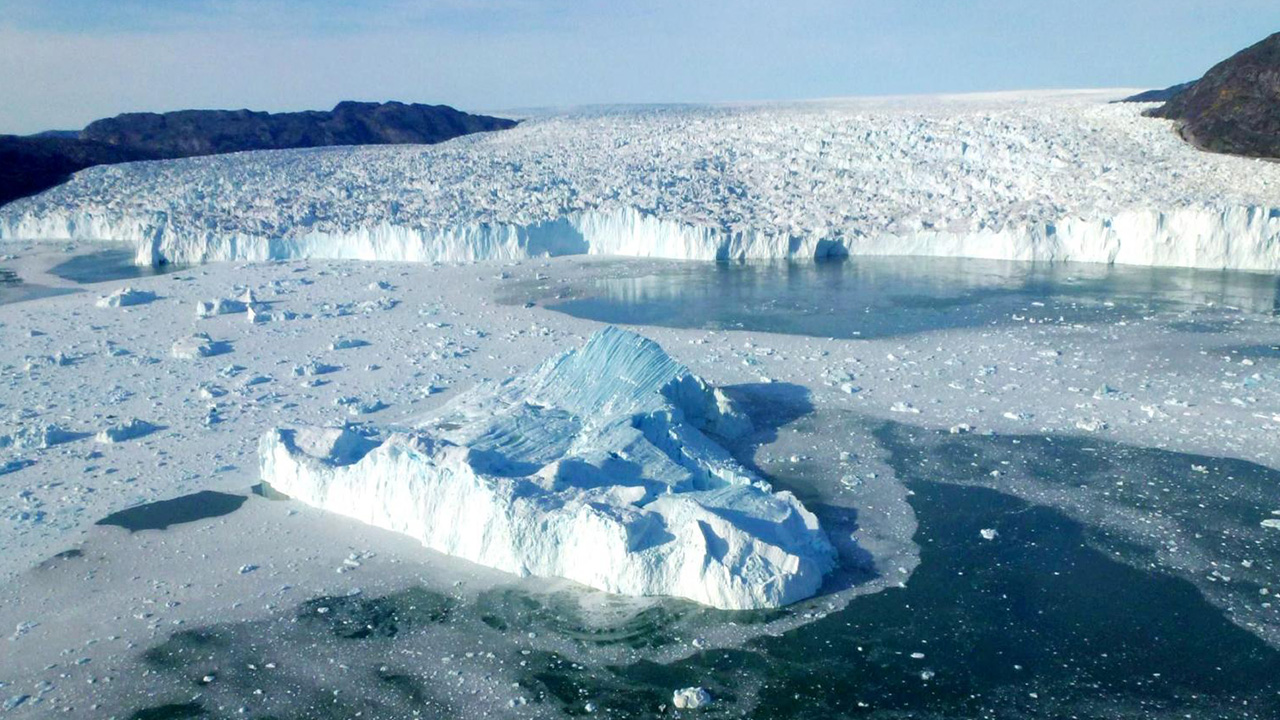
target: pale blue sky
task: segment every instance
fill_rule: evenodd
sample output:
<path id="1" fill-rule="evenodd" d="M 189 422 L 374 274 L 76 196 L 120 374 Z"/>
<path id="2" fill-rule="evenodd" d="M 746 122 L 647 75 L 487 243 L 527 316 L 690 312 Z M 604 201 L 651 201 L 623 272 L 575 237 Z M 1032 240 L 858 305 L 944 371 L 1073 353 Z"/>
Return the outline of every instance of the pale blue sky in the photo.
<path id="1" fill-rule="evenodd" d="M 93 119 L 126 111 L 211 107 L 281 110 L 328 108 L 341 99 L 443 102 L 471 110 L 594 103 L 724 101 L 1037 88 L 1156 87 L 1197 77 L 1212 64 L 1280 28 L 1280 2 L 1272 0 L 485 0 L 0 0 L 0 133 L 79 127 Z"/>

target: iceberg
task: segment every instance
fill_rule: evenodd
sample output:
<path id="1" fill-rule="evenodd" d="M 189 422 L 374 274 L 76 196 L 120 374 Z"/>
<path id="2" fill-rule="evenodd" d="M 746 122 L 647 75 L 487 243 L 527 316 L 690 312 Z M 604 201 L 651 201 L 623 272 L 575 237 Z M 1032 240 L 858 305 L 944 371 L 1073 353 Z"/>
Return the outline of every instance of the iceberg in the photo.
<path id="1" fill-rule="evenodd" d="M 349 428 L 272 429 L 259 440 L 261 479 L 276 490 L 307 504 L 415 537 L 427 547 L 521 576 L 562 577 L 607 592 L 639 596 L 673 596 L 724 609 L 774 608 L 814 595 L 835 563 L 836 552 L 812 512 L 789 492 L 778 491 L 735 460 L 720 443 L 752 432 L 751 422 L 722 390 L 708 385 L 646 337 L 609 327 L 525 375 L 473 388 L 409 431 L 392 432 L 380 443 Z"/>

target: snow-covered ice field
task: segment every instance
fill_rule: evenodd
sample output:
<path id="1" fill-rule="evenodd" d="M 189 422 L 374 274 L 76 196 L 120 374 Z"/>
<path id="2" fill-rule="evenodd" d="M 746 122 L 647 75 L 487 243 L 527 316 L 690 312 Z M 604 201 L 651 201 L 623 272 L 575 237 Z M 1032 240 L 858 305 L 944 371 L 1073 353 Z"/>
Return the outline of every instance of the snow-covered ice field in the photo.
<path id="1" fill-rule="evenodd" d="M 647 717 L 1152 717 L 1274 718 L 1280 706 L 1280 280 L 1280 263 L 1280 166 L 1196 153 L 1134 106 L 1105 105 L 1103 92 L 734 107 L 619 109 L 535 116 L 513 131 L 431 146 L 259 153 L 89 169 L 64 186 L 0 210 L 0 715 L 7 717 Z M 472 553 L 430 534 L 444 516 L 418 517 L 394 492 L 447 466 L 495 485 L 521 478 L 608 517 L 626 517 L 625 500 L 651 484 L 596 481 L 632 464 L 696 496 L 700 474 L 768 482 L 724 520 L 757 540 L 773 532 L 750 514 L 776 492 L 817 520 L 836 557 L 815 595 L 783 607 L 729 612 L 675 598 L 617 596 L 548 575 L 570 575 L 598 587 L 699 597 L 659 574 L 623 587 L 609 571 L 644 561 L 648 543 L 549 556 L 518 518 L 515 541 Z M 347 424 L 349 446 L 410 456 L 405 476 L 376 466 L 387 493 L 288 498 L 266 485 L 260 448 L 305 466 L 311 491 L 349 471 L 342 450 L 304 441 L 328 466 L 270 441 L 276 430 Z M 596 376 L 568 356 L 610 325 L 648 337 Z M 688 263 L 657 258 L 807 258 L 847 254 L 970 255 L 988 259 L 855 257 L 841 263 Z M 212 262 L 126 277 L 100 253 L 109 240 L 143 262 Z M 1204 267 L 1212 270 L 1006 262 L 1033 258 Z M 674 692 L 702 686 L 712 702 L 698 711 L 673 708 Z M 483 522 L 476 497 L 438 511 Z M 547 454 L 519 444 L 524 434 L 557 443 Z M 497 551 L 552 570 L 502 565 Z M 710 541 L 693 558 L 724 557 Z"/>
<path id="2" fill-rule="evenodd" d="M 513 130 L 471 136 L 434 146 L 386 146 L 263 152 L 91 168 L 67 184 L 0 210 L 0 238 L 66 238 L 130 242 L 143 263 L 303 257 L 456 261 L 586 253 L 671 258 L 810 258 L 844 254 L 954 256 L 1264 270 L 1280 270 L 1280 164 L 1198 152 L 1178 138 L 1171 123 L 1140 117 L 1144 104 L 1109 104 L 1121 91 L 1078 91 L 830 101 L 746 106 L 619 108 L 533 116 Z"/>

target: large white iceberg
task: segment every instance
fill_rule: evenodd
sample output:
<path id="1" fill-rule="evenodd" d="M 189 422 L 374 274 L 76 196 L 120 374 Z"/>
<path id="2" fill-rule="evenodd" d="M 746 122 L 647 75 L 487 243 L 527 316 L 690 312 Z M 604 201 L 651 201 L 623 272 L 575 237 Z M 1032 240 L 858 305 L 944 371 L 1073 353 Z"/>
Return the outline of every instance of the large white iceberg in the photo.
<path id="1" fill-rule="evenodd" d="M 714 439 L 738 437 L 751 430 L 751 423 L 721 390 L 711 387 L 642 336 L 610 327 L 595 334 L 582 348 L 566 351 L 524 376 L 478 388 L 458 398 L 416 431 L 394 434 L 377 444 L 346 428 L 273 429 L 259 443 L 262 477 L 271 487 L 305 503 L 418 538 L 430 548 L 516 574 L 567 578 L 604 591 L 624 594 L 677 596 L 725 609 L 777 607 L 815 594 L 836 553 L 814 516 L 790 492 L 778 492 L 732 458 Z"/>

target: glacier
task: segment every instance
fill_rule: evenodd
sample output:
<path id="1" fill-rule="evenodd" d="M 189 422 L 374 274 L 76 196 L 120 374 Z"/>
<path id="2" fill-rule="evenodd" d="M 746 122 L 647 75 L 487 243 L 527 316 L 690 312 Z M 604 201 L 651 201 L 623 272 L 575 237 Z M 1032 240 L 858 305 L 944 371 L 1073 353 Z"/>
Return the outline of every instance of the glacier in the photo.
<path id="1" fill-rule="evenodd" d="M 409 430 L 393 431 L 380 443 L 348 427 L 271 429 L 259 441 L 260 476 L 270 487 L 303 503 L 414 537 L 430 548 L 521 576 L 561 577 L 607 592 L 639 596 L 673 596 L 728 610 L 778 607 L 816 594 L 837 553 L 814 515 L 789 492 L 778 491 L 735 460 L 720 443 L 750 434 L 753 425 L 722 389 L 712 387 L 667 355 L 655 342 L 634 333 L 607 326 L 582 345 L 551 358 L 527 374 L 500 383 L 483 383 Z"/>
<path id="2" fill-rule="evenodd" d="M 1179 139 L 1170 122 L 1141 117 L 1142 104 L 1107 104 L 1115 92 L 1050 92 L 828 101 L 784 104 L 617 108 L 536 115 L 512 130 L 429 146 L 388 146 L 257 152 L 90 168 L 62 186 L 0 208 L 0 240 L 67 239 L 130 242 L 140 264 L 303 258 L 458 262 L 583 254 L 707 260 L 812 259 L 852 255 L 921 255 L 1052 262 L 1068 261 L 1280 272 L 1280 165 L 1200 152 Z"/>

